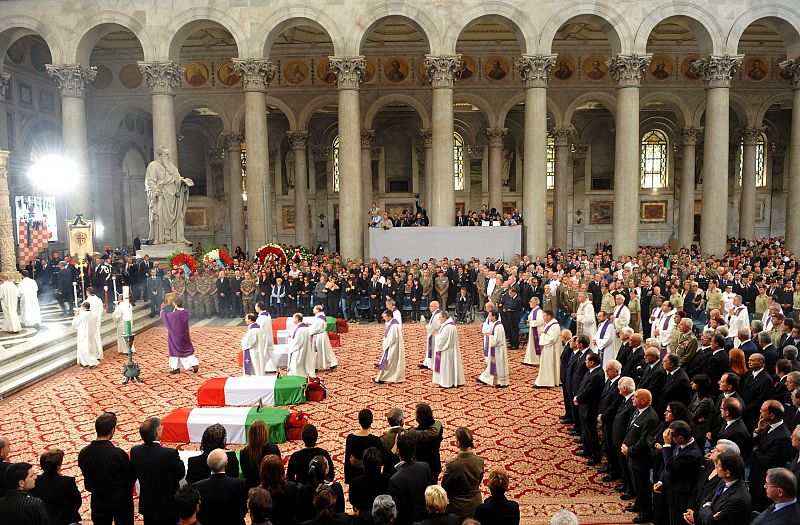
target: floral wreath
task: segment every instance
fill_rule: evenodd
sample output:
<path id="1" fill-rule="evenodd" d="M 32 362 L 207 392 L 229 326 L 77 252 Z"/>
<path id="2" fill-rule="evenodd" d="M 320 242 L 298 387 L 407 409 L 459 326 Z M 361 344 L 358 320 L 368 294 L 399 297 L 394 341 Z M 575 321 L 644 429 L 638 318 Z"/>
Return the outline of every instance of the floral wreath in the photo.
<path id="1" fill-rule="evenodd" d="M 179 252 L 175 252 L 170 255 L 168 259 L 170 268 L 178 267 L 183 269 L 184 273 L 187 277 L 192 273 L 197 272 L 198 268 L 197 262 L 193 256 L 187 253 Z"/>
<path id="2" fill-rule="evenodd" d="M 279 264 L 285 264 L 288 258 L 285 250 L 282 245 L 275 243 L 270 243 L 261 247 L 255 254 L 263 265 L 266 261 L 272 262 L 276 262 Z"/>
<path id="3" fill-rule="evenodd" d="M 203 259 L 204 263 L 211 264 L 215 264 L 221 268 L 226 268 L 232 266 L 232 260 L 228 251 L 223 248 L 216 246 L 212 247 L 204 254 Z"/>

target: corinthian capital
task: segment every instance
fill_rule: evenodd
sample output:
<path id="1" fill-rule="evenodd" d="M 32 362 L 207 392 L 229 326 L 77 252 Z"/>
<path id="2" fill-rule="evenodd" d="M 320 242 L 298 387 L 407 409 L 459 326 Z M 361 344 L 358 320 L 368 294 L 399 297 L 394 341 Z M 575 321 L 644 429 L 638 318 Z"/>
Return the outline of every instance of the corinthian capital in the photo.
<path id="1" fill-rule="evenodd" d="M 692 70 L 702 75 L 706 88 L 729 87 L 731 80 L 742 63 L 743 55 L 726 55 L 711 55 L 707 58 L 698 60 L 692 63 Z"/>
<path id="2" fill-rule="evenodd" d="M 695 146 L 702 135 L 703 130 L 698 128 L 690 127 L 688 128 L 684 128 L 680 130 L 680 135 L 681 143 L 686 146 Z"/>
<path id="3" fill-rule="evenodd" d="M 221 135 L 221 137 L 227 151 L 234 151 L 241 150 L 241 144 L 244 139 L 244 137 L 242 133 L 238 131 L 234 131 L 230 132 L 226 132 Z"/>
<path id="4" fill-rule="evenodd" d="M 518 74 L 525 84 L 525 88 L 532 88 L 539 87 L 546 88 L 551 80 L 550 72 L 555 63 L 557 56 L 556 54 L 537 54 L 533 55 L 524 55 L 515 63 Z"/>
<path id="5" fill-rule="evenodd" d="M 793 89 L 800 89 L 800 59 L 789 59 L 780 63 L 779 66 L 784 74 L 790 77 L 791 85 Z M 2 82 L 0 79 L 0 93 L 2 93 Z"/>
<path id="6" fill-rule="evenodd" d="M 503 141 L 508 131 L 508 128 L 487 128 L 485 131 L 488 141 L 489 146 L 499 147 L 503 146 Z"/>
<path id="7" fill-rule="evenodd" d="M 10 74 L 4 73 L 0 73 L 0 102 L 5 102 L 6 91 L 10 88 L 10 82 L 11 78 Z"/>
<path id="8" fill-rule="evenodd" d="M 152 63 L 138 62 L 138 66 L 142 73 L 145 81 L 154 94 L 173 94 L 175 89 L 181 86 L 183 69 L 169 60 L 168 62 L 156 62 Z"/>
<path id="9" fill-rule="evenodd" d="M 270 60 L 265 58 L 261 59 L 250 58 L 248 59 L 232 59 L 235 69 L 240 75 L 242 84 L 244 91 L 253 91 L 260 92 L 265 90 L 275 73 L 275 66 Z"/>
<path id="10" fill-rule="evenodd" d="M 433 88 L 452 88 L 455 80 L 455 72 L 458 68 L 461 58 L 461 54 L 455 55 L 426 55 L 425 59 L 426 73 Z"/>
<path id="11" fill-rule="evenodd" d="M 47 64 L 46 69 L 50 77 L 52 77 L 58 86 L 62 97 L 84 97 L 87 84 L 93 81 L 97 73 L 97 67 L 91 67 L 85 68 L 78 64 L 68 65 L 57 65 Z"/>
<path id="12" fill-rule="evenodd" d="M 428 148 L 432 147 L 432 133 L 431 129 L 420 129 L 418 132 L 418 141 L 424 148 Z"/>
<path id="13" fill-rule="evenodd" d="M 605 63 L 609 70 L 618 87 L 638 87 L 652 58 L 652 54 L 619 54 Z"/>
<path id="14" fill-rule="evenodd" d="M 289 142 L 292 149 L 305 149 L 307 146 L 309 138 L 309 131 L 287 131 L 287 137 Z"/>
<path id="15" fill-rule="evenodd" d="M 337 80 L 337 87 L 340 89 L 359 89 L 361 80 L 365 71 L 365 59 L 362 55 L 354 57 L 329 57 L 329 68 L 336 74 Z"/>
<path id="16" fill-rule="evenodd" d="M 742 136 L 742 140 L 745 145 L 756 145 L 758 141 L 765 129 L 764 127 L 756 127 L 752 128 L 745 128 L 741 130 Z"/>
<path id="17" fill-rule="evenodd" d="M 376 133 L 374 129 L 361 129 L 361 145 L 362 149 L 371 149 Z"/>
<path id="18" fill-rule="evenodd" d="M 571 129 L 566 127 L 560 128 L 554 128 L 551 133 L 552 133 L 554 140 L 554 146 L 563 147 L 569 146 L 570 141 L 572 137 Z"/>

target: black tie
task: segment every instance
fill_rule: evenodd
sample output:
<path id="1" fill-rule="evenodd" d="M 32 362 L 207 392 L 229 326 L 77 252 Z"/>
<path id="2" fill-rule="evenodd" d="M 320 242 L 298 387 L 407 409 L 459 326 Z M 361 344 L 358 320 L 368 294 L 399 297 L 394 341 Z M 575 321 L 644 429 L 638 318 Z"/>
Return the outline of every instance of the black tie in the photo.
<path id="1" fill-rule="evenodd" d="M 720 482 L 715 491 L 714 496 L 712 499 L 712 502 L 715 501 L 724 490 L 725 488 L 725 484 L 724 482 Z"/>
<path id="2" fill-rule="evenodd" d="M 604 392 L 607 392 L 613 383 L 610 379 L 606 384 L 605 387 Z"/>
<path id="3" fill-rule="evenodd" d="M 640 412 L 638 411 L 639 410 L 635 411 L 629 423 L 629 429 L 634 423 L 636 418 L 639 416 Z"/>

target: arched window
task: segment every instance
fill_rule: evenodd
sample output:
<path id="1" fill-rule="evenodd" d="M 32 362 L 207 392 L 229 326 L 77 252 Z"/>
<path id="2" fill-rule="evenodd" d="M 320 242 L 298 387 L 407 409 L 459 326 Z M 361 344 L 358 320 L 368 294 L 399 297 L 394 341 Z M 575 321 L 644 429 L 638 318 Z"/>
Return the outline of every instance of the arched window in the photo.
<path id="1" fill-rule="evenodd" d="M 661 130 L 650 130 L 643 136 L 641 144 L 641 188 L 646 189 L 658 189 L 667 187 L 667 146 L 668 144 L 666 135 Z"/>
<path id="2" fill-rule="evenodd" d="M 454 186 L 455 190 L 464 190 L 464 174 L 463 165 L 464 145 L 462 137 L 456 132 L 454 134 L 454 148 L 453 152 L 454 172 Z"/>
<path id="3" fill-rule="evenodd" d="M 245 142 L 241 142 L 241 166 L 242 164 L 241 173 L 242 198 L 246 203 L 247 199 L 246 174 L 247 164 L 247 147 Z"/>
<path id="4" fill-rule="evenodd" d="M 767 186 L 767 180 L 765 156 L 765 150 L 766 138 L 763 133 L 758 136 L 756 144 L 755 154 L 756 174 L 756 187 L 762 188 Z M 743 140 L 740 144 L 739 155 L 739 164 L 738 181 L 740 188 L 742 184 L 743 164 Z"/>
<path id="5" fill-rule="evenodd" d="M 332 145 L 333 172 L 333 192 L 339 192 L 339 181 L 340 183 L 339 175 L 339 136 L 337 135 L 334 139 Z"/>
<path id="6" fill-rule="evenodd" d="M 546 170 L 546 189 L 554 189 L 555 158 L 554 149 L 554 138 L 552 134 L 548 132 L 547 137 L 547 144 L 546 157 L 547 161 Z"/>

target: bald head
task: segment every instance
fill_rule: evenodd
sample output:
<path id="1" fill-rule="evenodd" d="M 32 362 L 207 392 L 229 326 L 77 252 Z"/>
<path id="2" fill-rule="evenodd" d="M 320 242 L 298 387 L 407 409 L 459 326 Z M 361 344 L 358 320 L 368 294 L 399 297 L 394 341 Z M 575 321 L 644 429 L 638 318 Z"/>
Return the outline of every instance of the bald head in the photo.
<path id="1" fill-rule="evenodd" d="M 220 473 L 225 472 L 227 465 L 227 456 L 226 452 L 222 449 L 215 449 L 210 452 L 207 459 L 207 463 L 209 467 L 213 473 Z"/>
<path id="2" fill-rule="evenodd" d="M 5 461 L 10 454 L 10 442 L 8 438 L 4 436 L 0 436 L 0 461 Z"/>

